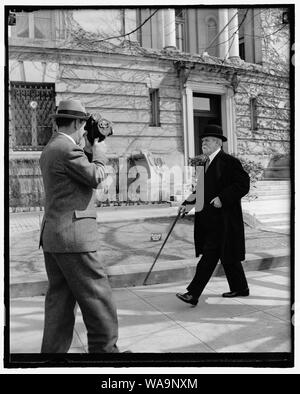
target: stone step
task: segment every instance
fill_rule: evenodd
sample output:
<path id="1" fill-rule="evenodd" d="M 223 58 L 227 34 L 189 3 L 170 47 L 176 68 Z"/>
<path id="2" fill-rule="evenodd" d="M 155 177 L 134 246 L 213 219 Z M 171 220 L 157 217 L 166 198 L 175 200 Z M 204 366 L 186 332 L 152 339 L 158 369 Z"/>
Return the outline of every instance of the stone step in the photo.
<path id="1" fill-rule="evenodd" d="M 288 200 L 276 199 L 271 200 L 256 200 L 248 202 L 249 201 L 242 201 L 242 209 L 257 215 L 260 214 L 269 214 L 276 213 L 289 214 L 290 210 L 290 203 Z"/>
<path id="2" fill-rule="evenodd" d="M 268 187 L 272 188 L 274 187 L 285 188 L 289 187 L 291 183 L 289 182 L 273 182 L 269 181 L 267 182 L 257 181 L 256 184 L 259 187 Z"/>
<path id="3" fill-rule="evenodd" d="M 286 193 L 290 192 L 290 187 L 279 187 L 281 186 L 273 187 L 268 187 L 256 186 L 256 184 L 254 188 L 253 186 L 253 190 L 256 190 L 261 192 L 276 191 Z"/>
<path id="4" fill-rule="evenodd" d="M 263 183 L 265 184 L 260 184 L 258 181 L 255 185 L 255 189 L 261 191 L 282 191 L 287 192 L 285 191 L 290 191 L 291 186 L 290 183 L 281 184 L 271 183 L 273 184 L 269 184 Z"/>
<path id="5" fill-rule="evenodd" d="M 251 189 L 251 192 L 258 195 L 259 196 L 282 196 L 287 198 L 289 197 L 291 193 L 290 190 L 282 190 L 278 189 L 270 190 L 263 190 Z"/>
<path id="6" fill-rule="evenodd" d="M 291 232 L 289 231 L 290 229 L 289 225 L 275 225 L 273 226 L 274 225 L 270 226 L 270 229 L 276 231 L 282 232 L 283 230 L 286 234 L 287 233 Z"/>
<path id="7" fill-rule="evenodd" d="M 258 216 L 257 219 L 261 224 L 261 225 L 266 226 L 273 227 L 271 228 L 278 227 L 289 228 L 290 224 L 290 222 L 289 221 L 281 220 L 260 220 L 260 219 Z"/>
<path id="8" fill-rule="evenodd" d="M 280 194 L 271 193 L 261 194 L 254 192 L 253 195 L 254 193 L 257 197 L 257 200 L 282 200 L 280 199 L 290 200 L 290 195 Z"/>
<path id="9" fill-rule="evenodd" d="M 288 185 L 290 184 L 290 180 L 261 180 L 257 181 L 257 184 L 260 185 L 271 185 L 269 186 L 276 185 Z"/>
<path id="10" fill-rule="evenodd" d="M 290 189 L 290 185 L 263 185 L 255 184 L 256 189 L 261 190 L 288 190 Z"/>
<path id="11" fill-rule="evenodd" d="M 260 220 L 271 221 L 279 221 L 283 220 L 285 221 L 289 221 L 289 217 L 288 213 L 270 213 L 268 214 L 265 213 L 257 215 L 260 219 Z"/>
<path id="12" fill-rule="evenodd" d="M 290 188 L 283 189 L 281 188 L 251 188 L 251 191 L 256 192 L 260 194 L 265 194 L 270 193 L 288 195 L 291 193 Z"/>
<path id="13" fill-rule="evenodd" d="M 262 209 L 258 210 L 258 209 L 254 211 L 255 210 L 248 210 L 244 209 L 243 212 L 247 212 L 252 215 L 259 219 L 259 218 L 263 217 L 262 220 L 268 220 L 262 216 L 264 215 L 271 215 L 273 214 L 272 210 L 267 211 Z M 280 213 L 282 216 L 282 218 L 290 218 L 290 211 L 286 210 L 286 211 L 281 210 Z M 275 220 L 280 220 L 278 219 L 277 219 Z"/>

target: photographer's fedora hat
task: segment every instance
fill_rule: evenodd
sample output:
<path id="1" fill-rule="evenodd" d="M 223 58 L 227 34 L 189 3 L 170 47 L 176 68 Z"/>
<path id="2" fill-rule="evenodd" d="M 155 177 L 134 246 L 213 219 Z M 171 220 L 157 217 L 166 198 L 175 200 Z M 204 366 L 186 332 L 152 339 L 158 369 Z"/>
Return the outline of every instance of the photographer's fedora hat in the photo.
<path id="1" fill-rule="evenodd" d="M 62 100 L 64 101 L 60 101 L 57 109 L 56 113 L 51 115 L 51 117 L 56 118 L 63 118 L 78 119 L 87 120 L 90 116 L 87 112 L 86 114 L 85 108 L 84 108 L 79 100 Z"/>
<path id="2" fill-rule="evenodd" d="M 223 134 L 223 131 L 220 125 L 211 124 L 206 126 L 202 135 L 201 134 L 201 138 L 207 137 L 212 136 L 210 137 L 215 137 L 220 139 L 224 142 L 228 140 L 227 139 Z"/>

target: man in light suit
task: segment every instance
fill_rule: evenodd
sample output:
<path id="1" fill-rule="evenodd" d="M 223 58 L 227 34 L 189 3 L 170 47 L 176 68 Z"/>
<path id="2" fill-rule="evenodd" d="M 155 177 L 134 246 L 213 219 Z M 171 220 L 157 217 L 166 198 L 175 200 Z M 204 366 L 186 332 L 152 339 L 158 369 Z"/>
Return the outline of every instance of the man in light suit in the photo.
<path id="1" fill-rule="evenodd" d="M 78 303 L 87 329 L 88 347 L 89 353 L 110 353 L 119 352 L 116 344 L 118 336 L 118 326 L 116 309 L 112 299 L 112 292 L 101 262 L 101 257 L 98 251 L 100 245 L 96 221 L 96 212 L 93 199 L 93 191 L 105 177 L 105 166 L 107 159 L 103 151 L 102 144 L 96 140 L 92 146 L 88 143 L 84 128 L 86 121 L 89 117 L 79 100 L 60 101 L 57 111 L 54 115 L 58 130 L 52 137 L 42 153 L 40 163 L 45 192 L 45 211 L 41 231 L 40 243 L 43 248 L 45 263 L 49 285 L 45 300 L 45 315 L 43 339 L 41 353 L 67 353 L 72 342 L 73 332 L 75 321 L 75 304 Z M 90 163 L 81 146 L 85 137 L 86 149 L 90 150 L 92 158 Z"/>
<path id="2" fill-rule="evenodd" d="M 201 294 L 210 279 L 220 258 L 229 285 L 230 291 L 223 294 L 223 297 L 237 297 L 249 295 L 248 285 L 241 262 L 245 259 L 245 241 L 244 228 L 241 205 L 241 198 L 248 193 L 250 185 L 249 175 L 244 170 L 238 159 L 222 151 L 222 142 L 226 140 L 221 127 L 217 125 L 208 125 L 204 130 L 202 138 L 202 153 L 208 157 L 204 167 L 199 167 L 199 178 L 197 182 L 196 191 L 185 200 L 179 208 L 180 213 L 185 214 L 195 206 L 194 242 L 195 240 L 196 257 L 202 255 L 197 267 L 194 277 L 188 286 L 186 293 L 177 293 L 176 296 L 182 301 L 192 305 L 196 305 Z"/>

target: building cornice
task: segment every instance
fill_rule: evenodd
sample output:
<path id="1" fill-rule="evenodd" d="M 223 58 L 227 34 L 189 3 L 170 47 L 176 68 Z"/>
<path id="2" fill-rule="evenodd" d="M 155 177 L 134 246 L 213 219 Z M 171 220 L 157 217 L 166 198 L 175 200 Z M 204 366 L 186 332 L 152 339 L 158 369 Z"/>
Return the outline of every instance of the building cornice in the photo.
<path id="1" fill-rule="evenodd" d="M 19 55 L 26 56 L 27 53 L 31 58 L 35 55 L 43 55 L 56 57 L 58 59 L 62 56 L 78 56 L 99 57 L 99 54 L 106 55 L 111 57 L 113 56 L 124 59 L 124 56 L 138 61 L 146 62 L 150 59 L 154 59 L 160 61 L 171 61 L 175 65 L 182 64 L 189 68 L 198 65 L 203 69 L 208 71 L 223 72 L 231 74 L 235 73 L 251 75 L 265 75 L 269 77 L 278 78 L 289 80 L 289 75 L 278 71 L 266 66 L 251 63 L 247 63 L 240 59 L 230 59 L 224 60 L 204 54 L 203 55 L 184 53 L 177 50 L 171 51 L 162 50 L 162 51 L 146 49 L 141 47 L 136 43 L 128 47 L 121 47 L 112 51 L 103 49 L 95 51 L 87 49 L 78 49 L 64 45 L 59 45 L 49 41 L 49 45 L 45 45 L 41 46 L 32 42 L 22 45 L 18 45 L 13 42 L 8 46 L 10 59 L 15 55 Z"/>

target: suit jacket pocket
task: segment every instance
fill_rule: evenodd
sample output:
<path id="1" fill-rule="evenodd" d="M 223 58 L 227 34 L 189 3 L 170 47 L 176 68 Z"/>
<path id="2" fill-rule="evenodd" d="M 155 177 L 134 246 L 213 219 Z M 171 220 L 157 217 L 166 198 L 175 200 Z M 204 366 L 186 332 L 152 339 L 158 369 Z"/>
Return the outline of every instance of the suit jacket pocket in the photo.
<path id="1" fill-rule="evenodd" d="M 76 210 L 75 209 L 74 214 L 75 219 L 89 218 L 96 219 L 97 217 L 97 215 L 95 211 L 93 210 Z"/>
<path id="2" fill-rule="evenodd" d="M 96 246 L 98 245 L 99 241 L 99 234 L 97 230 L 96 212 L 92 210 L 87 210 L 83 211 L 75 210 L 74 215 L 75 219 L 74 220 L 75 242 L 76 248 L 88 250 L 96 250 Z"/>

